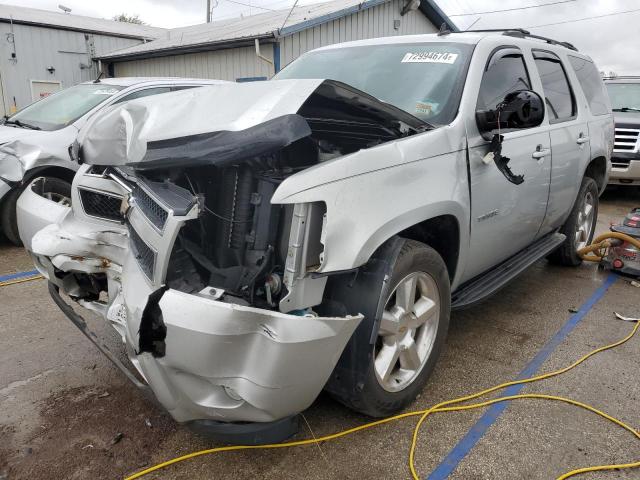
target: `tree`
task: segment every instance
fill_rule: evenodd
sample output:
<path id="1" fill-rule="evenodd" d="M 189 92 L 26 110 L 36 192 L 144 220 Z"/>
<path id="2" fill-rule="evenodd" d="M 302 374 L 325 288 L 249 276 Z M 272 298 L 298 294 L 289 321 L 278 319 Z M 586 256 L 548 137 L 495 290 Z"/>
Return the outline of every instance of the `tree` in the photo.
<path id="1" fill-rule="evenodd" d="M 133 15 L 128 15 L 125 13 L 120 13 L 122 14 L 115 15 L 112 20 L 119 22 L 123 22 L 142 25 L 147 25 L 145 24 L 147 23 L 140 19 L 138 15 L 137 14 Z"/>

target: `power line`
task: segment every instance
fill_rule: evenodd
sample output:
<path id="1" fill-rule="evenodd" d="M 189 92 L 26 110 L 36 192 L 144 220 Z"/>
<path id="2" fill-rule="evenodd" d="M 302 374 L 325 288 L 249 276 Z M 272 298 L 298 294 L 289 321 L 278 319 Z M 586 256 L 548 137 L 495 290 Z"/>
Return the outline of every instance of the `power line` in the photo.
<path id="1" fill-rule="evenodd" d="M 553 2 L 544 4 L 513 8 L 507 9 L 488 11 L 471 13 L 451 14 L 447 16 L 451 17 L 470 16 L 479 15 L 498 13 L 516 11 L 543 7 L 573 2 L 578 0 L 560 0 Z"/>
<path id="2" fill-rule="evenodd" d="M 293 11 L 296 7 L 298 3 L 299 0 L 295 0 L 294 4 L 293 5 L 289 11 L 280 29 L 281 30 L 282 30 L 289 19 Z"/>
<path id="3" fill-rule="evenodd" d="M 565 24 L 583 21 L 597 19 L 619 15 L 629 13 L 640 12 L 640 7 L 639 9 L 635 9 L 624 11 L 601 15 L 576 19 L 551 23 L 524 27 L 525 28 L 537 28 Z"/>
<path id="4" fill-rule="evenodd" d="M 270 12 L 277 11 L 277 10 L 272 9 L 268 8 L 241 2 L 236 0 L 225 0 L 225 1 L 239 5 L 251 8 L 254 8 L 267 11 L 272 11 Z"/>

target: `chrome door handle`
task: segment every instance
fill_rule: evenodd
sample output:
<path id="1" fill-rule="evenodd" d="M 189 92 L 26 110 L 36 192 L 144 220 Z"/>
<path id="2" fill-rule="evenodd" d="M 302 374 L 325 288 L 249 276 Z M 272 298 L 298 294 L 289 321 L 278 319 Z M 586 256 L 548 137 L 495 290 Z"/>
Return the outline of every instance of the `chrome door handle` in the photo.
<path id="1" fill-rule="evenodd" d="M 577 140 L 576 139 L 577 144 L 581 145 L 590 141 L 588 136 L 583 136 L 583 134 L 580 134 L 580 135 Z"/>
<path id="2" fill-rule="evenodd" d="M 541 159 L 550 154 L 551 154 L 551 150 L 549 149 L 544 149 L 539 146 L 532 154 L 532 158 L 537 159 L 535 160 Z"/>

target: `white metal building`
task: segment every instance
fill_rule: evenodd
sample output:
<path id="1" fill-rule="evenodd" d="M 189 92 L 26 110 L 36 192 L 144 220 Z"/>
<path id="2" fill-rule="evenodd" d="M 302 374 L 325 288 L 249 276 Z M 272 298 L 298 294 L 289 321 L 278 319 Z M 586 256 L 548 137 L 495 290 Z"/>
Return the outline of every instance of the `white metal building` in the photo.
<path id="1" fill-rule="evenodd" d="M 118 22 L 108 20 L 0 4 L 0 115 L 11 113 L 48 94 L 84 81 L 95 79 L 98 74 L 97 62 L 95 58 L 112 51 L 140 44 L 166 34 L 164 29 Z"/>
<path id="2" fill-rule="evenodd" d="M 456 27 L 438 7 L 433 0 L 336 0 L 325 3 L 296 7 L 293 11 L 289 9 L 170 30 L 162 37 L 150 42 L 97 56 L 107 65 L 110 76 L 180 76 L 242 81 L 269 79 L 284 66 L 305 52 L 321 46 L 353 40 L 396 35 L 419 34 L 438 32 L 442 24 L 455 31 Z"/>

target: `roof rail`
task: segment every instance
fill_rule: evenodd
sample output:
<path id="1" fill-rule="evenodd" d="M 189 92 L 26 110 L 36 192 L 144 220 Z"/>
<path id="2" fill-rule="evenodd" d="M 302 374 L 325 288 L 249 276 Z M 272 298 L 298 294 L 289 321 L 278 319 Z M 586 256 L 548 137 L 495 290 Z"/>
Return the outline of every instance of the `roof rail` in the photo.
<path id="1" fill-rule="evenodd" d="M 574 45 L 568 42 L 559 41 L 543 36 L 533 34 L 526 30 L 521 28 L 505 28 L 501 29 L 487 29 L 469 30 L 460 33 L 472 32 L 476 32 L 480 33 L 485 32 L 502 32 L 503 35 L 521 38 L 530 38 L 544 41 L 549 44 L 561 46 L 575 51 L 579 51 Z"/>

